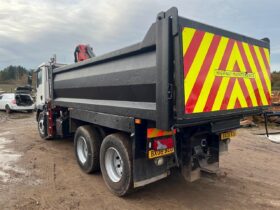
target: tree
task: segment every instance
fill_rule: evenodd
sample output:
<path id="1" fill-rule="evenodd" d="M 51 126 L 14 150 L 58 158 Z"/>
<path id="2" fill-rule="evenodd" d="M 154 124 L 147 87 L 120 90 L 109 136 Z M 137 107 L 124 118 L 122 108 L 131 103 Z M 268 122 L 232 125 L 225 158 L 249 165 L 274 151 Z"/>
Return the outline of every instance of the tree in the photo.
<path id="1" fill-rule="evenodd" d="M 13 66 L 11 65 L 0 71 L 0 79 L 1 81 L 12 80 L 19 80 L 26 75 L 28 75 L 30 74 L 28 70 L 25 68 L 21 66 Z"/>

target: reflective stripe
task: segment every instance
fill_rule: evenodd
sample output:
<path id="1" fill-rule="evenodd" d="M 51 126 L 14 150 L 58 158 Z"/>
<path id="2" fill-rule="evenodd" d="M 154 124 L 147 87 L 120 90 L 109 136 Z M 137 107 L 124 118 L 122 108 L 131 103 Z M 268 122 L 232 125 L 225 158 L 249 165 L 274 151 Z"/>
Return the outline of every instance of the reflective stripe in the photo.
<path id="1" fill-rule="evenodd" d="M 154 128 L 148 128 L 147 131 L 147 138 L 152 138 L 164 136 L 169 136 L 174 134 L 172 133 L 177 131 L 176 130 L 172 131 L 166 131 Z"/>

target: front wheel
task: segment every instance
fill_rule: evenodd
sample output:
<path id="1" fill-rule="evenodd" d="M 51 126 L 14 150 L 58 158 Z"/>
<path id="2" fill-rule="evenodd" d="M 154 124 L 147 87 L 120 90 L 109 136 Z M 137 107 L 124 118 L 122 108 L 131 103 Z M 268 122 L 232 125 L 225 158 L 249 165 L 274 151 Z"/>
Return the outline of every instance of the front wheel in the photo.
<path id="1" fill-rule="evenodd" d="M 132 161 L 132 151 L 130 139 L 126 134 L 119 133 L 109 135 L 103 140 L 100 151 L 100 165 L 104 181 L 108 187 L 112 192 L 118 196 L 123 196 L 127 194 L 132 191 L 133 187 L 133 175 L 132 170 L 133 172 Z"/>
<path id="2" fill-rule="evenodd" d="M 47 139 L 47 123 L 43 112 L 41 112 L 38 117 L 38 130 L 39 134 L 42 139 Z"/>

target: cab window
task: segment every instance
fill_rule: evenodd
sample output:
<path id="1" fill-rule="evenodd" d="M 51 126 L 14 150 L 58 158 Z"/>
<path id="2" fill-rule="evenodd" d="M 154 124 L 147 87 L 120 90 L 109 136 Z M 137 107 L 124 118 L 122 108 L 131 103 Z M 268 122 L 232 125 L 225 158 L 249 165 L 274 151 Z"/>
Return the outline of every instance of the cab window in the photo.
<path id="1" fill-rule="evenodd" d="M 42 85 L 42 70 L 40 70 L 42 69 L 38 70 L 37 75 L 37 88 L 41 83 Z"/>

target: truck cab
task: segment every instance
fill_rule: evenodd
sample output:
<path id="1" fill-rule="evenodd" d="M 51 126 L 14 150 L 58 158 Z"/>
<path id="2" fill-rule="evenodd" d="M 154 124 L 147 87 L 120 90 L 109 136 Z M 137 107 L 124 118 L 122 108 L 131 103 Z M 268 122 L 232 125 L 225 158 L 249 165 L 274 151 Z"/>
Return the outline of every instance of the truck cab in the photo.
<path id="1" fill-rule="evenodd" d="M 61 64 L 49 62 L 50 63 L 42 63 L 42 64 L 38 66 L 37 70 L 35 71 L 36 77 L 36 108 L 39 112 L 43 110 L 43 108 L 47 103 L 47 102 L 51 100 L 51 92 L 52 88 L 51 84 L 52 78 L 52 70 L 55 68 L 61 67 L 65 65 L 66 64 Z"/>

